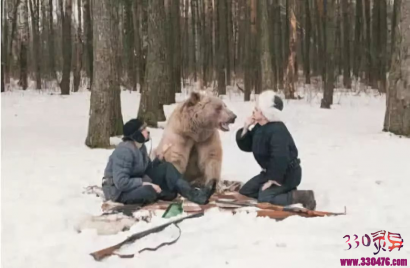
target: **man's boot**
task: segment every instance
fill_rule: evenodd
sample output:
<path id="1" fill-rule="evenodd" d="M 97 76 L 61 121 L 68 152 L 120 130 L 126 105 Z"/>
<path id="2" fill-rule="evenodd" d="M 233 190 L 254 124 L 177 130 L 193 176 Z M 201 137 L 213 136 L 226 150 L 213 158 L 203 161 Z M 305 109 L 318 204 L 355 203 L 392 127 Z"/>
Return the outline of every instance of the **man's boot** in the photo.
<path id="1" fill-rule="evenodd" d="M 304 208 L 306 208 L 310 210 L 315 210 L 316 206 L 316 200 L 315 202 L 314 192 L 310 190 L 295 190 L 293 191 L 292 192 L 292 203 L 295 204 L 300 203 L 302 204 Z"/>
<path id="2" fill-rule="evenodd" d="M 188 182 L 183 179 L 179 179 L 176 183 L 176 187 L 178 191 L 179 194 L 187 199 L 192 202 L 203 205 L 203 204 L 207 204 L 209 199 L 214 193 L 216 189 L 216 180 L 212 180 L 209 185 L 205 186 L 204 188 L 198 189 L 192 187 Z"/>

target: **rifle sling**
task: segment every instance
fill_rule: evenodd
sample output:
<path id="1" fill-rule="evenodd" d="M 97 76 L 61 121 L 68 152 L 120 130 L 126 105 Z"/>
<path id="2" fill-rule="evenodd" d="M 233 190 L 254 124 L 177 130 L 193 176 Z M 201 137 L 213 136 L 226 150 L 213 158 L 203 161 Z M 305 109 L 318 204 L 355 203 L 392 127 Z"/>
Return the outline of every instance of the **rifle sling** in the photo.
<path id="1" fill-rule="evenodd" d="M 141 253 L 145 251 L 155 251 L 162 247 L 166 245 L 171 245 L 176 243 L 179 239 L 181 235 L 181 231 L 180 227 L 176 224 L 174 224 L 178 229 L 179 230 L 179 234 L 178 237 L 173 240 L 168 242 L 164 242 L 159 245 L 158 246 L 153 248 L 147 247 L 142 249 L 137 252 L 140 253 Z M 114 253 L 113 255 L 119 256 L 121 258 L 133 258 L 134 256 L 134 254 L 122 254 Z"/>

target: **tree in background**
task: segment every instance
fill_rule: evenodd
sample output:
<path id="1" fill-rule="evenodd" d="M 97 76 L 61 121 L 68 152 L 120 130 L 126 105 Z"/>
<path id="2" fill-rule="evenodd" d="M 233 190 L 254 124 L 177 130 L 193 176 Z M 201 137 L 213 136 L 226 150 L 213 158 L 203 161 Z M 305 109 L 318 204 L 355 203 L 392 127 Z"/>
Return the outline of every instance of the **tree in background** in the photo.
<path id="1" fill-rule="evenodd" d="M 60 85 L 62 95 L 70 95 L 70 79 L 72 56 L 72 44 L 71 33 L 72 17 L 71 19 L 72 11 L 72 0 L 65 0 L 65 11 L 63 5 L 63 0 L 60 0 L 60 10 L 62 21 L 62 48 L 63 62 L 62 79 Z"/>
<path id="2" fill-rule="evenodd" d="M 148 1 L 148 33 L 147 40 L 148 50 L 144 84 L 143 84 L 138 116 L 138 117 L 146 122 L 149 126 L 156 127 L 158 122 L 165 119 L 165 115 L 163 109 L 163 104 L 162 100 L 165 96 L 160 96 L 162 91 L 165 89 L 169 89 L 171 81 L 170 76 L 167 49 L 165 26 L 166 20 L 164 0 L 159 0 L 157 1 Z"/>
<path id="3" fill-rule="evenodd" d="M 29 40 L 28 33 L 29 29 L 28 22 L 28 9 L 27 0 L 23 0 L 21 5 L 19 7 L 19 16 L 20 20 L 18 24 L 19 25 L 20 51 L 20 77 L 19 84 L 25 91 L 28 86 L 28 38 Z"/>
<path id="4" fill-rule="evenodd" d="M 385 117 L 383 130 L 399 135 L 410 136 L 410 62 L 410 1 L 404 0 L 395 0 L 395 5 L 399 6 L 395 9 L 398 25 L 395 31 L 395 37 L 394 41 L 392 64 L 389 79 L 389 86 L 387 92 Z"/>
<path id="5" fill-rule="evenodd" d="M 270 38 L 268 8 L 268 0 L 258 0 L 258 4 L 260 15 L 259 24 L 260 22 L 260 27 L 261 31 L 259 36 L 260 38 L 261 68 L 262 86 L 262 90 L 276 89 L 274 78 L 274 74 L 272 70 L 272 65 L 270 43 Z"/>
<path id="6" fill-rule="evenodd" d="M 119 64 L 118 51 L 119 47 L 118 24 L 118 17 L 119 7 L 117 1 L 105 0 L 94 1 L 92 6 L 93 14 L 100 14 L 94 17 L 93 30 L 93 39 L 99 42 L 94 42 L 93 53 L 93 61 L 94 80 L 91 89 L 90 114 L 87 138 L 85 142 L 88 147 L 95 148 L 108 148 L 110 145 L 110 136 L 122 134 L 122 129 L 123 123 L 121 114 L 120 93 Z"/>
<path id="7" fill-rule="evenodd" d="M 295 72 L 296 54 L 297 23 L 295 13 L 295 9 L 296 5 L 295 0 L 287 0 L 288 6 L 288 12 L 289 16 L 288 19 L 288 26 L 289 24 L 288 31 L 289 35 L 287 36 L 288 40 L 287 57 L 287 63 L 285 77 L 285 99 L 295 99 L 295 85 L 294 85 L 297 75 Z"/>
<path id="8" fill-rule="evenodd" d="M 323 10 L 324 14 L 323 25 L 323 48 L 325 60 L 324 63 L 324 92 L 320 107 L 323 108 L 329 109 L 333 103 L 333 96 L 335 85 L 336 80 L 335 65 L 335 55 L 336 48 L 335 44 L 336 36 L 336 32 L 335 30 L 337 21 L 336 8 L 336 3 L 332 0 L 323 0 Z"/>

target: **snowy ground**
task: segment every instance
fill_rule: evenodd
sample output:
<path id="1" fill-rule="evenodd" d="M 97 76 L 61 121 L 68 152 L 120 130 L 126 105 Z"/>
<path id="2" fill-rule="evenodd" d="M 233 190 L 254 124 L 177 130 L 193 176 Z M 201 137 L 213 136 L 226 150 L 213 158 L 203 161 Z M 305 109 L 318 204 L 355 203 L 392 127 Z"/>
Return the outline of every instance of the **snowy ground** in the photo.
<path id="1" fill-rule="evenodd" d="M 348 216 L 309 219 L 293 217 L 280 222 L 247 214 L 232 215 L 212 210 L 203 217 L 181 223 L 182 235 L 177 243 L 154 252 L 145 252 L 132 259 L 110 258 L 101 263 L 95 262 L 89 253 L 117 243 L 132 233 L 162 222 L 162 218 L 136 225 L 128 232 L 110 236 L 98 236 L 92 229 L 79 234 L 73 228 L 83 215 L 100 214 L 100 200 L 93 196 L 81 194 L 84 186 L 99 184 L 110 150 L 90 150 L 84 144 L 87 131 L 90 94 L 85 92 L 65 96 L 35 91 L 16 91 L 1 93 L 2 175 L 1 189 L 2 219 L 2 267 L 88 267 L 257 267 L 261 265 L 276 267 L 340 267 L 340 258 L 381 257 L 410 258 L 410 212 L 408 208 L 410 183 L 410 140 L 381 132 L 385 106 L 385 98 L 368 95 L 360 96 L 336 95 L 333 110 L 319 110 L 319 96 L 313 95 L 300 101 L 286 102 L 284 111 L 288 126 L 298 146 L 303 168 L 303 177 L 300 189 L 315 189 L 319 209 L 340 212 L 347 206 Z M 251 111 L 253 103 L 241 103 L 242 97 L 231 94 L 226 97 L 226 103 L 239 117 L 229 133 L 222 133 L 224 153 L 223 178 L 245 181 L 260 171 L 252 155 L 240 152 L 235 143 L 234 134 Z M 345 235 L 358 235 L 360 242 L 362 236 L 379 230 L 400 233 L 404 241 L 404 247 L 398 252 L 383 252 L 373 255 L 376 250 L 373 244 L 366 248 L 362 244 L 356 249 L 347 250 Z M 163 232 L 142 239 L 123 252 L 130 253 L 147 246 L 154 246 L 177 235 L 177 230 L 171 226 Z M 139 94 L 124 91 L 121 96 L 124 120 L 128 120 L 137 114 Z M 159 140 L 162 130 L 151 130 L 154 146 Z M 166 106 L 167 115 L 173 109 Z"/>

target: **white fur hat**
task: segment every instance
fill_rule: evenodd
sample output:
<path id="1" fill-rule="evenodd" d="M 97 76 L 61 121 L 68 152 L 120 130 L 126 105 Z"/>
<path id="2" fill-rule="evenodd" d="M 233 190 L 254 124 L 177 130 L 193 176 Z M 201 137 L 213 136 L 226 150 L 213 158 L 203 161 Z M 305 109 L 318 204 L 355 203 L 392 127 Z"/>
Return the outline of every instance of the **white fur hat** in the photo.
<path id="1" fill-rule="evenodd" d="M 258 103 L 257 107 L 258 107 L 269 122 L 282 121 L 281 116 L 281 112 L 283 109 L 283 102 L 281 98 L 272 90 L 266 90 L 261 93 L 258 98 Z"/>

